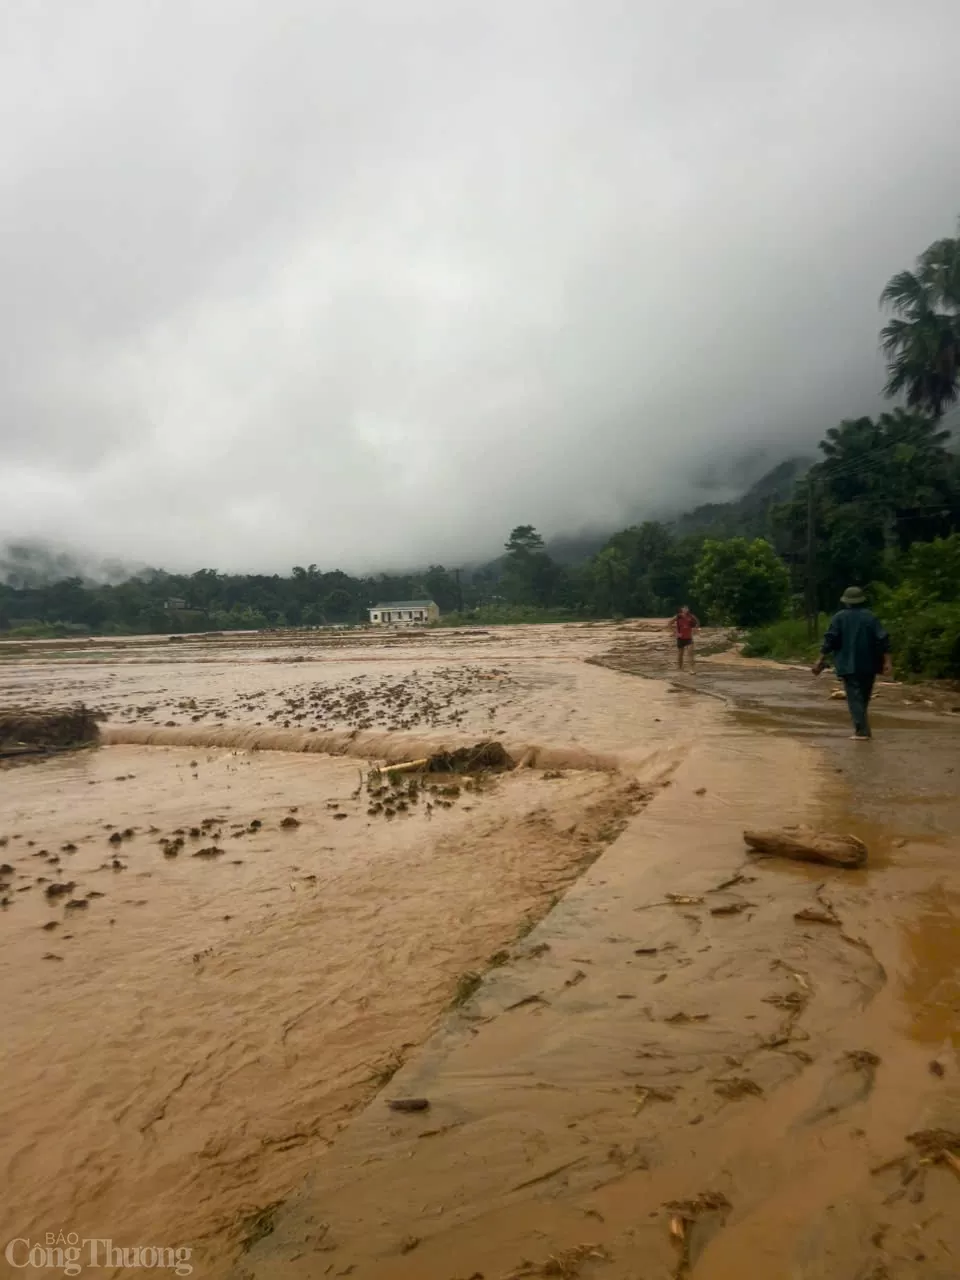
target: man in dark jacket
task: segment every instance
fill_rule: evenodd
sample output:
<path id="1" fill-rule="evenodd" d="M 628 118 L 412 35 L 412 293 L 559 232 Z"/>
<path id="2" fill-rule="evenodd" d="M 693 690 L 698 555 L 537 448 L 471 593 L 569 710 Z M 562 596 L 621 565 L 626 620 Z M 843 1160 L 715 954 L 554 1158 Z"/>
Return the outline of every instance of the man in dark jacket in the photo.
<path id="1" fill-rule="evenodd" d="M 812 669 L 814 675 L 819 675 L 827 664 L 828 656 L 833 655 L 836 674 L 844 681 L 847 701 L 857 740 L 868 740 L 871 736 L 867 712 L 876 676 L 891 673 L 890 643 L 888 634 L 873 613 L 865 607 L 866 597 L 860 587 L 849 587 L 840 599 L 845 607 L 833 617 L 824 637 L 819 661 Z"/>

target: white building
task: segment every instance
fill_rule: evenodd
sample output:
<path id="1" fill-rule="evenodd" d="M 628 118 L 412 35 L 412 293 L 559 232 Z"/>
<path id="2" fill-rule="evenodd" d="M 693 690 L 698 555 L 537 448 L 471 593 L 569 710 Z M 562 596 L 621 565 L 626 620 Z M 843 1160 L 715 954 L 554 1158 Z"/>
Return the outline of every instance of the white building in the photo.
<path id="1" fill-rule="evenodd" d="M 369 609 L 370 625 L 422 625 L 438 620 L 440 616 L 439 607 L 431 600 L 419 600 L 417 601 L 400 601 L 380 603 Z"/>

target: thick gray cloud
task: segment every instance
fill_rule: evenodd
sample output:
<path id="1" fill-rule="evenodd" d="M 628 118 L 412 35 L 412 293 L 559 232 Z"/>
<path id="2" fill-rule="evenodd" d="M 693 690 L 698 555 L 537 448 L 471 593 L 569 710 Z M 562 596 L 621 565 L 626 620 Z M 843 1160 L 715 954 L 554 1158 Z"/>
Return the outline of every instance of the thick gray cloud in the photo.
<path id="1" fill-rule="evenodd" d="M 953 225 L 960 206 L 955 52 L 960 29 L 957 0 L 806 0 L 686 0 L 482 0 L 24 0 L 0 7 L 0 279 L 0 535 L 43 536 L 171 567 L 283 568 L 297 561 L 352 568 L 457 560 L 496 549 L 512 524 L 532 521 L 547 533 L 618 523 L 639 511 L 697 499 L 696 476 L 760 441 L 785 449 L 815 439 L 838 418 L 878 408 L 877 297 L 886 278 Z"/>

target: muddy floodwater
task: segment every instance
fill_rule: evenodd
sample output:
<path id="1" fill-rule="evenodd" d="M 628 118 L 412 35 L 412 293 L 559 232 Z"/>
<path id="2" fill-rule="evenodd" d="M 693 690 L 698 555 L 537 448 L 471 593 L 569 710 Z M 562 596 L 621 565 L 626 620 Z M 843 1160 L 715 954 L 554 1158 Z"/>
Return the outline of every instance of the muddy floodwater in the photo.
<path id="1" fill-rule="evenodd" d="M 190 1247 L 194 1275 L 441 1279 L 540 1276 L 788 1280 L 957 1277 L 960 1261 L 960 1025 L 960 715 L 900 688 L 878 693 L 873 744 L 848 743 L 843 705 L 805 673 L 707 656 L 694 676 L 673 677 L 661 628 L 635 623 L 407 634 L 310 635 L 0 646 L 0 701 L 45 706 L 82 700 L 106 714 L 101 748 L 0 771 L 0 953 L 4 1022 L 0 1133 L 3 1241 L 62 1232 L 140 1246 Z M 747 857 L 743 827 L 805 822 L 861 836 L 870 850 L 866 868 L 852 872 Z M 371 769 L 492 737 L 523 767 L 492 777 L 383 788 Z M 395 1098 L 420 1098 L 420 1111 L 391 1111 Z"/>

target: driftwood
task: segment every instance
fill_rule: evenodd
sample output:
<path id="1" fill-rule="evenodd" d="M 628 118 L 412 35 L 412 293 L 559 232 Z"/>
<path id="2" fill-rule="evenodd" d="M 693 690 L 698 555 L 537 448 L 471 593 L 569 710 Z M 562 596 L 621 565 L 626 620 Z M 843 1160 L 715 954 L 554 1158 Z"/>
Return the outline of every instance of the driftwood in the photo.
<path id="1" fill-rule="evenodd" d="M 867 859 L 867 850 L 862 841 L 851 835 L 839 835 L 801 826 L 793 826 L 776 829 L 744 831 L 744 840 L 752 852 L 847 868 L 861 867 Z"/>
<path id="2" fill-rule="evenodd" d="M 380 771 L 392 774 L 403 774 L 411 772 L 415 772 L 424 771 L 430 763 L 430 757 L 425 757 L 420 759 L 409 761 L 394 765 L 386 766 Z"/>

